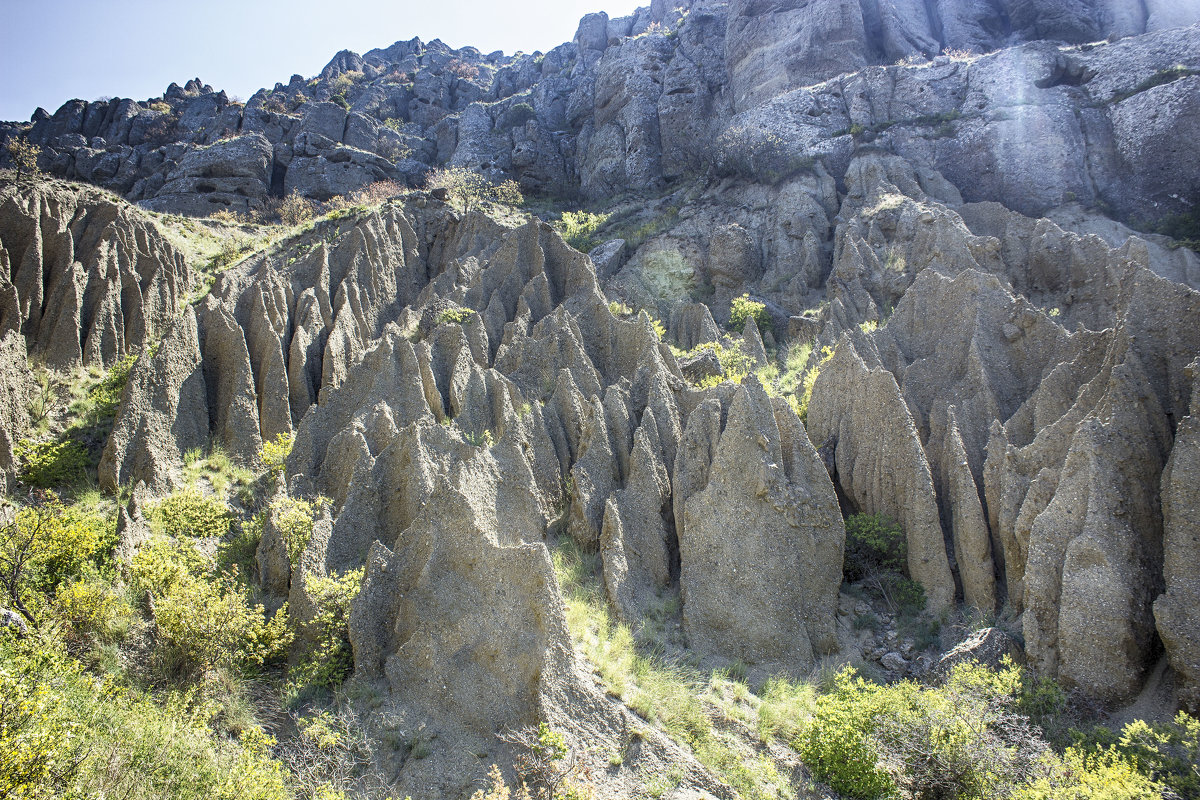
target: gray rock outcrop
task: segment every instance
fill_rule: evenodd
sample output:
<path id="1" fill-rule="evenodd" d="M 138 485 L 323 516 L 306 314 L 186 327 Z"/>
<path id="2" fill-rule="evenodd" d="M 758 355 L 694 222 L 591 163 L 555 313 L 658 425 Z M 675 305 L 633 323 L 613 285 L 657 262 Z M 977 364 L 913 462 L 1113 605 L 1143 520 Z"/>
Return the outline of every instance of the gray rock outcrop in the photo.
<path id="1" fill-rule="evenodd" d="M 1164 535 L 1164 568 L 1165 592 L 1153 604 L 1158 634 L 1162 637 L 1172 665 L 1184 682 L 1182 696 L 1192 708 L 1200 707 L 1200 616 L 1200 588 L 1196 580 L 1200 547 L 1195 534 L 1195 516 L 1199 501 L 1196 471 L 1200 463 L 1200 385 L 1193 382 L 1190 413 L 1180 421 L 1168 464 L 1163 472 L 1161 489 Z M 1200 380 L 1200 362 L 1195 361 L 1187 368 L 1195 380 Z"/>
<path id="2" fill-rule="evenodd" d="M 28 368 L 25 343 L 16 331 L 5 331 L 0 336 L 0 492 L 6 492 L 14 480 L 19 467 L 15 451 L 16 444 L 28 430 L 31 424 L 29 404 L 35 393 L 36 387 Z"/>
<path id="3" fill-rule="evenodd" d="M 108 367 L 128 354 L 142 351 L 165 333 L 190 288 L 191 274 L 181 254 L 161 235 L 152 221 L 128 204 L 93 189 L 83 189 L 56 182 L 40 182 L 28 191 L 9 190 L 0 195 L 0 329 L 18 331 L 24 338 L 30 360 L 61 371 L 80 366 Z"/>
<path id="4" fill-rule="evenodd" d="M 691 648 L 748 663 L 804 669 L 837 647 L 834 626 L 845 533 L 831 482 L 797 418 L 785 403 L 773 404 L 759 385 L 748 381 L 734 396 L 725 426 L 718 432 L 715 407 L 690 422 L 683 438 L 691 440 L 693 425 L 711 436 L 706 448 L 680 449 L 675 473 L 689 476 L 704 471 L 704 480 L 683 479 L 676 490 L 684 521 L 679 538 L 685 626 Z M 707 449 L 712 455 L 710 463 L 688 463 Z"/>

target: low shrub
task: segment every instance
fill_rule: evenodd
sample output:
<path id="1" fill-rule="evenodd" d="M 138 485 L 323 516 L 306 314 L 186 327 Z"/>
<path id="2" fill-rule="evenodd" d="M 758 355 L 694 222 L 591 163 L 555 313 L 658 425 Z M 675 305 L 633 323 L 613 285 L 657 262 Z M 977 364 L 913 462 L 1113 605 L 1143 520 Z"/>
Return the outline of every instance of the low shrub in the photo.
<path id="1" fill-rule="evenodd" d="M 239 226 L 250 222 L 249 217 L 232 209 L 224 208 L 216 211 L 209 215 L 209 219 L 216 221 L 225 225 L 235 226 Z"/>
<path id="2" fill-rule="evenodd" d="M 18 511 L 13 522 L 0 529 L 0 578 L 15 604 L 20 605 L 27 602 L 41 604 L 40 598 L 52 595 L 60 584 L 81 574 L 87 564 L 104 564 L 115 543 L 115 528 L 103 516 L 86 513 L 64 505 L 52 495 L 49 501 L 25 507 Z"/>
<path id="3" fill-rule="evenodd" d="M 175 492 L 150 507 L 148 517 L 162 528 L 163 533 L 171 537 L 189 536 L 198 538 L 223 537 L 229 532 L 233 517 L 228 505 L 217 498 L 205 495 L 195 489 L 186 488 Z"/>
<path id="4" fill-rule="evenodd" d="M 472 80 L 479 75 L 479 68 L 476 66 L 459 58 L 454 58 L 445 65 L 445 71 L 463 80 Z"/>
<path id="5" fill-rule="evenodd" d="M 281 223 L 290 226 L 300 225 L 312 219 L 314 215 L 313 202 L 301 196 L 297 191 L 293 190 L 279 204 L 278 211 Z"/>
<path id="6" fill-rule="evenodd" d="M 853 669 L 847 668 L 836 676 L 833 691 L 817 698 L 811 723 L 795 743 L 802 758 L 813 774 L 841 795 L 866 800 L 890 796 L 898 792 L 895 780 L 880 764 L 880 754 L 873 735 L 883 717 L 899 717 L 914 708 L 918 686 L 908 681 L 885 687 L 870 683 L 857 676 Z"/>
<path id="7" fill-rule="evenodd" d="M 1136 763 L 1112 750 L 1089 754 L 1075 748 L 1068 748 L 1062 758 L 1047 758 L 1047 774 L 1016 790 L 1009 796 L 1014 800 L 1160 800 L 1163 796 L 1163 786 L 1138 770 Z"/>
<path id="8" fill-rule="evenodd" d="M 93 411 L 98 420 L 106 420 L 114 417 L 120 402 L 123 391 L 131 371 L 138 358 L 138 353 L 132 353 L 127 355 L 111 367 L 100 382 L 92 391 L 89 396 Z"/>
<path id="9" fill-rule="evenodd" d="M 23 483 L 43 488 L 50 488 L 70 484 L 82 479 L 90 462 L 87 450 L 82 444 L 74 440 L 34 442 L 28 439 L 22 439 L 16 444 L 15 453 L 20 464 L 19 477 Z"/>
<path id="10" fill-rule="evenodd" d="M 411 157 L 413 153 L 412 148 L 400 142 L 392 140 L 382 142 L 379 146 L 379 154 L 390 162 L 396 164 Z"/>
<path id="11" fill-rule="evenodd" d="M 523 125 L 530 120 L 536 118 L 536 113 L 534 108 L 529 103 L 521 102 L 513 105 L 507 112 L 505 122 L 505 126 L 511 128 Z"/>
<path id="12" fill-rule="evenodd" d="M 633 315 L 633 308 L 623 302 L 618 300 L 614 300 L 609 303 L 608 306 L 610 313 L 617 317 L 627 317 Z"/>
<path id="13" fill-rule="evenodd" d="M 44 685 L 30 681 L 24 671 L 11 669 L 6 659 L 0 666 L 0 797 L 29 798 L 55 798 L 72 785 L 79 766 L 79 723 L 64 716 L 57 707 L 56 698 Z"/>
<path id="14" fill-rule="evenodd" d="M 159 538 L 139 548 L 132 558 L 129 572 L 132 585 L 136 592 L 142 595 L 149 593 L 155 596 L 160 596 L 181 579 L 202 576 L 211 565 L 189 540 L 175 541 Z"/>
<path id="15" fill-rule="evenodd" d="M 298 566 L 301 555 L 307 546 L 312 534 L 315 520 L 324 502 L 323 498 L 313 501 L 307 501 L 284 497 L 270 504 L 270 512 L 273 523 L 283 538 L 287 548 L 289 560 L 293 567 Z"/>
<path id="16" fill-rule="evenodd" d="M 273 477 L 283 473 L 286 466 L 286 461 L 294 444 L 294 436 L 290 433 L 280 433 L 273 439 L 264 442 L 259 454 L 260 459 L 269 475 Z"/>
<path id="17" fill-rule="evenodd" d="M 846 540 L 843 569 L 846 580 L 854 582 L 885 571 L 902 572 L 907 568 L 907 542 L 903 531 L 898 524 L 882 513 L 870 514 L 853 514 L 845 519 Z"/>
<path id="18" fill-rule="evenodd" d="M 252 605 L 232 574 L 209 578 L 181 572 L 154 603 L 154 620 L 165 643 L 176 650 L 184 664 L 203 672 L 220 666 L 238 669 L 253 669 L 283 654 L 293 636 L 287 626 L 287 604 L 268 620 L 262 605 Z"/>
<path id="19" fill-rule="evenodd" d="M 589 252 L 601 243 L 595 233 L 610 219 L 611 214 L 598 214 L 581 210 L 576 212 L 564 212 L 554 226 L 570 246 L 582 252 Z"/>
<path id="20" fill-rule="evenodd" d="M 807 422 L 807 414 L 815 384 L 821 369 L 834 356 L 834 351 L 827 346 L 822 348 L 819 362 L 804 373 L 797 395 L 796 413 L 802 421 Z"/>
<path id="21" fill-rule="evenodd" d="M 347 199 L 352 205 L 362 207 L 377 206 L 389 200 L 405 195 L 409 190 L 403 183 L 391 180 L 373 181 L 365 186 L 350 192 Z M 411 150 L 401 145 L 396 145 L 387 153 L 383 154 L 391 160 L 401 160 L 411 155 Z"/>
<path id="22" fill-rule="evenodd" d="M 794 741 L 804 761 L 818 778 L 842 795 L 858 798 L 1004 797 L 1046 771 L 1046 763 L 1054 758 L 1027 719 L 1016 711 L 1023 673 L 1008 661 L 997 671 L 974 663 L 955 666 L 943 687 L 921 687 L 909 680 L 884 686 L 867 682 L 848 667 L 836 676 L 832 691 L 817 698 L 811 722 Z"/>
<path id="23" fill-rule="evenodd" d="M 108 797 L 141 800 L 169 797 L 179 800 L 291 800 L 283 766 L 270 755 L 271 740 L 257 726 L 246 729 L 237 740 L 215 735 L 209 725 L 215 710 L 210 703 L 196 702 L 193 694 L 161 693 L 159 701 L 135 689 L 120 688 L 110 681 L 97 680 L 76 662 L 33 638 L 20 643 L 0 636 L 0 797 L 39 800 L 55 798 Z"/>
<path id="24" fill-rule="evenodd" d="M 751 300 L 748 294 L 743 294 L 742 296 L 734 298 L 731 303 L 730 314 L 730 328 L 740 333 L 744 331 L 746 320 L 753 318 L 761 333 L 771 329 L 772 325 L 772 320 L 763 303 Z"/>
<path id="25" fill-rule="evenodd" d="M 93 636 L 101 642 L 117 641 L 128 629 L 130 607 L 120 592 L 115 590 L 111 582 L 97 575 L 91 575 L 59 585 L 52 604 L 52 614 L 64 625 L 63 638 L 69 647 L 83 645 Z"/>
<path id="26" fill-rule="evenodd" d="M 469 308 L 453 307 L 443 311 L 436 317 L 436 325 L 447 324 L 464 324 L 478 313 Z"/>
<path id="27" fill-rule="evenodd" d="M 354 665 L 348 625 L 351 606 L 361 589 L 363 574 L 362 568 L 326 577 L 311 577 L 306 580 L 306 587 L 317 611 L 309 627 L 312 634 L 313 647 L 291 671 L 290 678 L 297 687 L 333 688 L 339 685 L 352 674 Z"/>
<path id="28" fill-rule="evenodd" d="M 723 373 L 703 379 L 697 384 L 697 388 L 709 388 L 725 382 L 741 383 L 754 368 L 755 364 L 752 358 L 742 351 L 739 344 L 727 348 L 718 342 L 704 342 L 689 351 L 675 351 L 677 358 L 691 358 L 710 350 L 717 358 Z"/>
<path id="29" fill-rule="evenodd" d="M 1200 798 L 1200 719 L 1180 711 L 1171 722 L 1150 723 L 1140 720 L 1127 724 L 1122 731 L 1117 749 L 1136 763 L 1140 771 L 1163 783 L 1181 798 Z"/>

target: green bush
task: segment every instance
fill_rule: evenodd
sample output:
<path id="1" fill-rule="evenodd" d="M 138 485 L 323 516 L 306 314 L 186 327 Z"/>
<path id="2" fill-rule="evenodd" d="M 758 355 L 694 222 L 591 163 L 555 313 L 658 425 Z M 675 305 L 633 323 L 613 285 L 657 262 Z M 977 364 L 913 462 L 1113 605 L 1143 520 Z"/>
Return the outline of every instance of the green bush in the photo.
<path id="1" fill-rule="evenodd" d="M 765 304 L 750 299 L 748 293 L 735 298 L 731 301 L 730 315 L 730 328 L 740 333 L 744 331 L 746 320 L 752 317 L 761 333 L 771 329 L 772 325 L 770 314 L 766 311 Z"/>
<path id="2" fill-rule="evenodd" d="M 78 764 L 75 754 L 79 746 L 79 723 L 64 718 L 57 707 L 56 698 L 41 685 L 32 682 L 18 670 L 12 670 L 6 658 L 0 665 L 0 797 L 48 799 L 60 797 L 73 783 Z"/>
<path id="3" fill-rule="evenodd" d="M 23 606 L 32 614 L 67 580 L 81 575 L 88 564 L 99 565 L 105 562 L 115 543 L 115 528 L 102 516 L 83 512 L 64 505 L 53 497 L 49 502 L 39 505 L 28 506 L 19 510 L 13 522 L 0 529 L 0 580 L 14 605 Z"/>
<path id="4" fill-rule="evenodd" d="M 127 800 L 290 800 L 285 770 L 270 754 L 271 739 L 255 726 L 244 731 L 238 741 L 215 735 L 209 725 L 215 710 L 210 703 L 196 702 L 193 694 L 161 693 L 159 702 L 134 689 L 124 689 L 86 673 L 78 663 L 32 638 L 21 643 L 0 636 L 0 797 L 34 800 L 105 797 Z"/>
<path id="5" fill-rule="evenodd" d="M 916 798 L 980 798 L 1007 797 L 1031 775 L 1046 770 L 1046 747 L 1015 710 L 1023 676 L 1019 669 L 1008 662 L 998 671 L 974 663 L 955 666 L 943 687 L 923 688 L 909 680 L 886 686 L 865 682 L 848 667 L 836 676 L 832 692 L 818 697 L 812 719 L 795 742 L 808 768 L 840 794 L 857 798 L 907 797 Z"/>
<path id="6" fill-rule="evenodd" d="M 1014 791 L 1010 796 L 1014 800 L 1162 800 L 1164 787 L 1138 770 L 1136 763 L 1111 750 L 1091 754 L 1069 747 L 1061 759 L 1048 758 L 1049 773 Z"/>
<path id="7" fill-rule="evenodd" d="M 832 359 L 834 352 L 829 346 L 822 348 L 819 362 L 805 372 L 799 386 L 796 412 L 802 421 L 807 422 L 807 414 L 816 381 L 823 366 Z"/>
<path id="8" fill-rule="evenodd" d="M 159 525 L 165 534 L 172 537 L 189 536 L 200 538 L 223 537 L 228 533 L 232 522 L 232 513 L 227 504 L 215 498 L 203 494 L 196 489 L 186 488 L 173 493 L 148 509 L 150 518 Z"/>
<path id="9" fill-rule="evenodd" d="M 89 393 L 94 413 L 98 419 L 102 420 L 114 417 L 120 402 L 122 394 L 130 373 L 138 358 L 138 354 L 133 353 L 126 356 L 111 367 L 97 386 Z"/>
<path id="10" fill-rule="evenodd" d="M 297 687 L 333 688 L 342 683 L 354 671 L 353 652 L 350 644 L 348 624 L 351 606 L 361 589 L 363 572 L 362 568 L 326 577 L 311 577 L 306 580 L 306 587 L 317 611 L 310 625 L 314 645 L 291 672 L 290 678 Z"/>
<path id="11" fill-rule="evenodd" d="M 924 688 L 911 695 L 911 704 L 879 718 L 874 738 L 882 764 L 905 797 L 1005 797 L 1041 766 L 1045 746 L 1014 711 L 1022 679 L 1021 671 L 1008 661 L 998 672 L 974 663 L 958 665 L 952 671 L 943 687 Z"/>
<path id="12" fill-rule="evenodd" d="M 464 324 L 478 313 L 468 308 L 455 307 L 444 310 L 436 317 L 436 325 L 447 324 Z"/>
<path id="13" fill-rule="evenodd" d="M 148 593 L 159 596 L 181 579 L 203 575 L 209 566 L 208 562 L 189 540 L 173 541 L 161 538 L 139 548 L 134 555 L 130 567 L 131 582 L 135 590 L 142 595 Z"/>
<path id="14" fill-rule="evenodd" d="M 596 234 L 600 227 L 606 223 L 611 215 L 607 214 L 597 214 L 582 210 L 575 212 L 567 211 L 562 214 L 559 220 L 554 226 L 570 246 L 582 252 L 588 252 L 600 244 Z"/>
<path id="15" fill-rule="evenodd" d="M 1139 770 L 1162 782 L 1181 798 L 1200 798 L 1200 719 L 1180 711 L 1172 721 L 1165 723 L 1150 723 L 1140 720 L 1127 724 L 1122 731 L 1117 749 L 1137 764 Z"/>
<path id="16" fill-rule="evenodd" d="M 709 388 L 724 382 L 741 383 L 755 367 L 754 361 L 744 353 L 738 343 L 728 349 L 718 342 L 704 342 L 689 351 L 674 351 L 677 358 L 692 358 L 706 351 L 712 352 L 717 358 L 722 370 L 722 374 L 710 376 L 701 380 L 696 384 L 697 388 Z"/>
<path id="17" fill-rule="evenodd" d="M 175 649 L 183 663 L 202 672 L 218 667 L 253 669 L 283 654 L 293 637 L 287 626 L 287 604 L 268 621 L 262 605 L 251 605 L 245 591 L 230 574 L 208 579 L 183 572 L 167 585 L 161 597 L 154 599 L 154 618 L 160 634 L 167 645 Z"/>
<path id="18" fill-rule="evenodd" d="M 802 759 L 815 776 L 840 794 L 865 800 L 893 796 L 897 790 L 896 782 L 880 765 L 880 754 L 872 735 L 884 716 L 900 717 L 913 709 L 918 686 L 906 681 L 886 687 L 866 682 L 848 667 L 836 676 L 833 692 L 818 697 L 812 721 L 796 743 Z"/>
<path id="19" fill-rule="evenodd" d="M 289 560 L 293 567 L 298 565 L 301 556 L 307 546 L 312 534 L 315 520 L 326 501 L 322 498 L 312 501 L 307 501 L 284 497 L 270 504 L 270 512 L 272 521 L 286 544 Z"/>
<path id="20" fill-rule="evenodd" d="M 846 540 L 843 569 L 847 581 L 856 581 L 885 572 L 903 572 L 907 566 L 907 543 L 904 533 L 898 524 L 883 514 L 853 514 L 845 519 Z"/>
<path id="21" fill-rule="evenodd" d="M 294 436 L 290 433 L 280 433 L 274 439 L 264 442 L 259 455 L 261 460 L 269 475 L 273 477 L 283 473 L 286 467 L 286 462 L 294 444 Z"/>
<path id="22" fill-rule="evenodd" d="M 123 595 L 114 588 L 111 582 L 97 575 L 91 575 L 58 585 L 52 605 L 54 617 L 63 625 L 62 636 L 67 645 L 83 645 L 93 636 L 101 642 L 117 641 L 128 629 L 130 608 Z"/>
<path id="23" fill-rule="evenodd" d="M 49 488 L 65 485 L 82 479 L 90 462 L 87 451 L 82 444 L 74 440 L 37 442 L 27 439 L 22 439 L 16 444 L 15 453 L 20 464 L 19 475 L 22 482 L 36 487 Z"/>
<path id="24" fill-rule="evenodd" d="M 507 112 L 505 123 L 506 127 L 511 128 L 522 125 L 537 116 L 535 110 L 529 103 L 521 102 L 513 105 Z"/>

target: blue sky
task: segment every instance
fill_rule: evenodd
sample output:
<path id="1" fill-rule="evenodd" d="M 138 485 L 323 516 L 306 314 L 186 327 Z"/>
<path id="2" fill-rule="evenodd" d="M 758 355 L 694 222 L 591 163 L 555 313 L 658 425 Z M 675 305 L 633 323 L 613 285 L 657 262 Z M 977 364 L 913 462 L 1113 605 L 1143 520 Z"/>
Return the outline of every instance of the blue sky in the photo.
<path id="1" fill-rule="evenodd" d="M 192 76 L 244 99 L 261 87 L 287 81 L 293 72 L 312 77 L 341 48 L 361 52 L 418 36 L 427 42 L 437 37 L 453 47 L 472 45 L 483 51 L 544 51 L 572 38 L 581 15 L 602 9 L 614 17 L 627 14 L 650 0 L 535 0 L 520 3 L 474 0 L 428 0 L 397 2 L 378 0 L 207 0 L 197 3 L 151 0 L 0 0 L 0 120 L 27 120 L 38 105 L 52 112 L 72 97 L 93 100 L 102 96 L 145 98 L 160 95 L 173 80 L 182 84 Z"/>

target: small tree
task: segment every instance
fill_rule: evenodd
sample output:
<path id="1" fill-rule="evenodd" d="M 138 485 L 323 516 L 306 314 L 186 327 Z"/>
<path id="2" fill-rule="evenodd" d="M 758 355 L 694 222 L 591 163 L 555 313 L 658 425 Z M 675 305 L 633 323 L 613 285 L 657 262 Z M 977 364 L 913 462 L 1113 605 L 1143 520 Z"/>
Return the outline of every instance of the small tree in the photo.
<path id="1" fill-rule="evenodd" d="M 38 176 L 38 162 L 41 152 L 41 148 L 23 138 L 10 138 L 6 145 L 6 149 L 16 171 L 15 180 L 18 184 L 24 176 L 32 178 Z"/>
<path id="2" fill-rule="evenodd" d="M 511 180 L 495 184 L 483 175 L 461 167 L 450 166 L 430 173 L 426 183 L 426 189 L 444 189 L 448 192 L 451 203 L 464 214 L 481 204 L 518 205 L 524 199 L 516 182 Z"/>
<path id="3" fill-rule="evenodd" d="M 290 226 L 298 225 L 308 221 L 313 218 L 313 205 L 311 201 L 301 196 L 297 191 L 293 190 L 280 202 L 279 209 L 280 218 L 282 224 Z"/>

